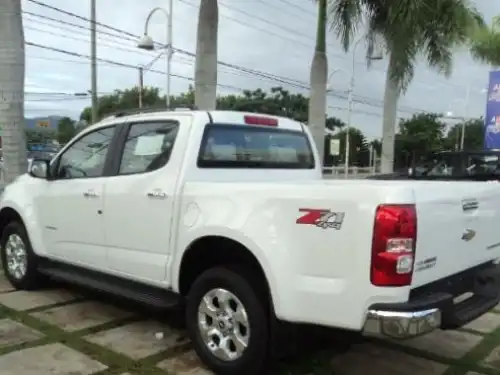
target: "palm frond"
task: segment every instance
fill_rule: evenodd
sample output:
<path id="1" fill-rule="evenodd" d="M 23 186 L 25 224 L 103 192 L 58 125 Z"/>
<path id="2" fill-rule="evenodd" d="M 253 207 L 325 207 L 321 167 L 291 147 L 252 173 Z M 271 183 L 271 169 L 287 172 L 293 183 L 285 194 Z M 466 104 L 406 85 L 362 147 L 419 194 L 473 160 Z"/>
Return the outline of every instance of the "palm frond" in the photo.
<path id="1" fill-rule="evenodd" d="M 495 31 L 495 29 L 482 29 L 476 33 L 474 39 L 471 44 L 470 51 L 472 56 L 479 61 L 496 66 L 500 66 L 500 32 Z"/>
<path id="2" fill-rule="evenodd" d="M 412 69 L 405 69 L 402 64 L 415 64 L 417 56 L 421 54 L 426 58 L 429 66 L 446 75 L 451 73 L 454 49 L 458 46 L 467 43 L 473 34 L 484 25 L 484 20 L 480 13 L 472 6 L 468 0 L 420 0 L 414 3 L 413 14 L 399 13 L 405 19 L 391 19 L 398 24 L 386 26 L 384 35 L 388 41 L 393 58 L 399 60 L 391 74 L 404 90 L 411 79 Z"/>
<path id="3" fill-rule="evenodd" d="M 362 5 L 359 0 L 334 0 L 330 2 L 328 12 L 329 13 L 330 25 L 339 38 L 345 51 L 348 50 L 352 39 L 362 19 L 363 12 Z"/>
<path id="4" fill-rule="evenodd" d="M 402 90 L 406 89 L 414 74 L 414 66 L 419 56 L 423 55 L 430 66 L 447 76 L 451 71 L 454 51 L 457 46 L 470 42 L 471 38 L 486 26 L 481 13 L 472 5 L 471 0 L 329 0 L 329 10 L 330 24 L 342 42 L 343 48 L 347 51 L 352 41 L 353 36 L 366 18 L 366 21 L 368 49 L 373 48 L 374 36 L 380 36 L 384 39 L 386 48 L 391 57 L 390 74 Z M 480 55 L 480 44 L 476 43 L 476 49 Z M 491 43 L 485 41 L 481 43 Z"/>

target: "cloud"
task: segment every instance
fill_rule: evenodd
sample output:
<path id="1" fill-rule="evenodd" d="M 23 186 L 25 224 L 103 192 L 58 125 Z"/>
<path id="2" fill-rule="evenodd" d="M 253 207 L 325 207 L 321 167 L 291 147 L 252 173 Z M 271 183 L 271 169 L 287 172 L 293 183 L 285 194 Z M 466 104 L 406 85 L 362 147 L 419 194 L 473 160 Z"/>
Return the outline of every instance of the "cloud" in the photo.
<path id="1" fill-rule="evenodd" d="M 220 16 L 219 41 L 219 60 L 230 64 L 261 71 L 298 81 L 294 86 L 221 66 L 218 75 L 220 84 L 243 89 L 268 88 L 281 85 L 290 90 L 307 94 L 307 90 L 299 87 L 307 84 L 314 45 L 316 16 L 313 2 L 251 0 L 219 0 Z M 465 50 L 456 54 L 453 75 L 448 80 L 419 63 L 413 84 L 400 102 L 400 116 L 407 116 L 417 110 L 445 112 L 451 110 L 462 115 L 479 116 L 484 113 L 485 97 L 480 90 L 487 85 L 488 67 L 480 65 L 471 60 Z M 32 91 L 38 85 L 43 92 L 84 92 L 90 89 L 90 67 L 88 59 L 35 47 L 27 46 L 27 90 Z M 90 56 L 89 22 L 42 7 L 28 1 L 23 1 L 24 18 L 25 33 L 27 41 L 86 56 Z M 367 71 L 364 59 L 364 47 L 362 43 L 356 52 L 355 77 L 355 96 L 365 98 L 365 104 L 355 104 L 352 124 L 366 133 L 369 138 L 380 137 L 382 120 L 381 115 L 386 65 L 386 61 L 375 62 L 371 70 Z M 155 7 L 168 5 L 166 0 L 99 0 L 97 12 L 99 22 L 140 36 L 144 31 L 144 22 L 149 11 Z M 139 50 L 133 37 L 98 26 L 98 57 L 135 66 L 148 64 L 158 53 Z M 194 53 L 195 49 L 199 0 L 174 0 L 173 44 L 177 48 Z M 101 61 L 98 65 L 98 90 L 104 93 L 138 84 L 138 72 L 134 69 L 115 66 Z M 339 73 L 332 75 L 330 87 L 344 93 L 348 88 L 352 65 L 352 55 L 344 53 L 334 35 L 330 34 L 328 43 L 329 70 L 340 69 Z M 36 103 L 27 103 L 26 108 L 28 114 L 58 114 L 78 117 L 83 107 L 89 104 L 88 97 L 71 100 L 53 100 L 50 107 Z M 193 57 L 177 52 L 173 60 L 173 73 L 187 78 L 172 78 L 172 91 L 177 94 L 186 90 L 194 73 Z M 89 1 L 44 0 L 47 4 L 84 17 L 89 16 Z M 152 17 L 149 33 L 157 42 L 166 43 L 166 22 L 163 14 L 159 13 Z M 328 101 L 330 114 L 345 120 L 347 116 L 345 94 L 341 98 L 331 96 Z M 500 3 L 489 0 L 477 0 L 477 7 L 487 15 L 500 14 Z M 145 74 L 145 85 L 165 86 L 165 76 L 152 71 Z M 467 84 L 473 88 L 467 114 L 464 103 Z M 164 59 L 160 58 L 151 67 L 156 71 L 164 71 Z M 219 93 L 235 93 L 234 89 L 220 87 Z M 70 26 L 64 23 L 73 23 L 81 27 Z M 61 22 L 51 21 L 45 17 L 56 19 Z"/>

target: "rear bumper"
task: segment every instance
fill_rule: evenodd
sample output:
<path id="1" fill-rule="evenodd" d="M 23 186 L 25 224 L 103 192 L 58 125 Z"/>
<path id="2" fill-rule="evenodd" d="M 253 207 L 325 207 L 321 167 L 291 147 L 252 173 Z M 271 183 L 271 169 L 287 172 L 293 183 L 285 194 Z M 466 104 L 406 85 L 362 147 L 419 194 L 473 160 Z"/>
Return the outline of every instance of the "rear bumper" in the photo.
<path id="1" fill-rule="evenodd" d="M 405 339 L 415 337 L 432 332 L 441 327 L 441 311 L 435 307 L 431 309 L 411 312 L 375 310 L 369 310 L 363 330 L 363 334 L 367 336 L 384 337 L 396 339 Z"/>
<path id="2" fill-rule="evenodd" d="M 409 302 L 398 304 L 379 304 L 371 306 L 367 313 L 367 316 L 362 333 L 367 336 L 384 337 L 394 339 L 408 339 L 432 332 L 437 329 L 455 329 L 464 325 L 486 313 L 500 302 L 500 268 L 492 263 L 488 263 L 449 277 L 443 280 L 416 289 L 411 292 Z M 466 293 L 470 294 L 468 298 L 456 303 L 454 299 Z"/>

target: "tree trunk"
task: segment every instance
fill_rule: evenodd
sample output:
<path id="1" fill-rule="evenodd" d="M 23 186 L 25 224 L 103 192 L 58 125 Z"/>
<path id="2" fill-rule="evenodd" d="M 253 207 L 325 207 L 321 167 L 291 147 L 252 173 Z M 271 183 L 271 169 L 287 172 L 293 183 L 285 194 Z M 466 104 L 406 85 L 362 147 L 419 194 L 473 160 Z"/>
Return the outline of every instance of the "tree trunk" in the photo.
<path id="1" fill-rule="evenodd" d="M 18 176 L 27 172 L 27 160 L 26 139 L 24 123 L 24 91 L 25 69 L 24 36 L 21 9 L 21 0 L 0 0 L 0 7 L 0 124 L 2 132 L 2 145 L 4 162 L 3 169 L 3 182 L 10 183 Z"/>
<path id="2" fill-rule="evenodd" d="M 381 164 L 381 173 L 392 173 L 394 164 L 395 137 L 397 114 L 397 108 L 400 90 L 398 83 L 391 79 L 391 75 L 390 73 L 393 60 L 393 56 L 390 56 L 388 72 L 387 73 L 384 97 L 383 118 L 382 141 Z"/>
<path id="3" fill-rule="evenodd" d="M 216 108 L 217 80 L 217 60 L 218 38 L 218 0 L 201 0 L 199 11 L 197 34 L 197 41 L 195 71 L 195 106 L 202 110 L 212 110 Z"/>
<path id="4" fill-rule="evenodd" d="M 327 4 L 326 0 L 318 0 L 318 24 L 316 46 L 311 66 L 310 81 L 310 92 L 308 116 L 308 124 L 319 153 L 319 160 L 322 166 L 324 163 L 324 145 L 326 117 L 326 94 L 328 74 L 328 62 L 326 52 L 326 18 Z"/>

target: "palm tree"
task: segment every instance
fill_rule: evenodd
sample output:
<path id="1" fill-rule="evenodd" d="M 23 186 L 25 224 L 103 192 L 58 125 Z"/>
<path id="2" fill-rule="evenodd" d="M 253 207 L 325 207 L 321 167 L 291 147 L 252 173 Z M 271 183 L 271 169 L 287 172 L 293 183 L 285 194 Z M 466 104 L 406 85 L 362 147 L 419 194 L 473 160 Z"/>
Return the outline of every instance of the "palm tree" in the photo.
<path id="1" fill-rule="evenodd" d="M 500 17 L 495 17 L 490 28 L 481 28 L 474 36 L 471 46 L 471 53 L 476 59 L 496 67 L 500 66 Z"/>
<path id="2" fill-rule="evenodd" d="M 374 35 L 379 36 L 384 40 L 389 62 L 384 95 L 382 152 L 381 159 L 381 172 L 386 173 L 392 172 L 393 167 L 395 132 L 398 99 L 410 84 L 414 74 L 415 63 L 420 54 L 424 55 L 429 66 L 446 75 L 450 75 L 452 64 L 452 52 L 456 46 L 466 43 L 473 32 L 484 23 L 480 13 L 466 0 L 400 0 L 396 2 L 388 0 L 332 0 L 331 19 L 334 28 L 340 37 L 346 50 L 348 50 L 353 34 L 365 19 L 368 32 L 368 41 L 373 40 Z"/>
<path id="3" fill-rule="evenodd" d="M 201 0 L 199 11 L 197 33 L 196 61 L 195 62 L 195 104 L 199 109 L 206 110 L 210 110 L 215 109 L 216 105 L 217 71 L 218 29 L 218 0 Z"/>
<path id="4" fill-rule="evenodd" d="M 320 161 L 322 165 L 324 161 L 324 141 L 326 118 L 326 102 L 327 90 L 328 68 L 328 62 L 326 52 L 326 37 L 327 15 L 327 0 L 318 0 L 318 10 L 317 29 L 315 50 L 311 66 L 310 79 L 310 92 L 308 116 L 308 124 L 318 149 Z"/>
<path id="5" fill-rule="evenodd" d="M 25 69 L 24 36 L 21 9 L 21 0 L 1 0 L 0 5 L 0 52 L 0 98 L 0 128 L 2 132 L 2 143 L 4 163 L 4 183 L 12 182 L 17 176 L 26 172 L 27 164 L 26 136 L 24 126 L 24 91 Z"/>

